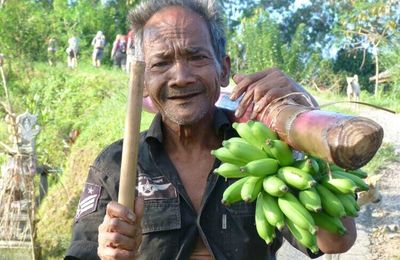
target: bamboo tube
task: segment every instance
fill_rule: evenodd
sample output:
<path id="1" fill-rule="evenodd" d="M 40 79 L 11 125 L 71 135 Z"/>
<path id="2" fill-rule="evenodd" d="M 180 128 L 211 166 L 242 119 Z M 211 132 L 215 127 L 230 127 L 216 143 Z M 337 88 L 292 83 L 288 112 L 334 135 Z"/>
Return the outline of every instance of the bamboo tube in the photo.
<path id="1" fill-rule="evenodd" d="M 136 173 L 138 154 L 140 127 L 143 94 L 144 76 L 144 71 L 145 67 L 144 62 L 138 61 L 134 61 L 131 66 L 129 86 L 127 110 L 125 121 L 124 139 L 123 144 L 119 186 L 118 201 L 121 204 L 133 210 L 134 210 L 136 179 Z"/>
<path id="2" fill-rule="evenodd" d="M 257 119 L 273 129 L 278 133 L 279 137 L 295 149 L 323 159 L 346 169 L 356 169 L 361 167 L 368 163 L 376 153 L 382 143 L 383 135 L 383 131 L 382 127 L 373 121 L 367 118 L 320 110 L 291 103 L 281 102 L 270 107 L 263 113 L 259 115 Z"/>
<path id="3" fill-rule="evenodd" d="M 367 118 L 326 111 L 319 110 L 315 108 L 303 106 L 289 101 L 278 102 L 265 108 L 263 112 L 259 114 L 256 119 L 271 128 L 278 133 L 279 137 L 295 149 L 320 158 L 337 165 L 346 169 L 357 169 L 368 163 L 376 153 L 382 143 L 383 135 L 383 131 L 382 127 L 373 121 Z M 232 112 L 229 115 L 232 121 L 241 122 L 245 122 L 249 120 L 251 111 L 247 111 L 241 118 L 236 118 Z M 142 101 L 148 112 L 155 112 L 150 99 Z M 222 103 L 217 102 L 217 105 Z"/>

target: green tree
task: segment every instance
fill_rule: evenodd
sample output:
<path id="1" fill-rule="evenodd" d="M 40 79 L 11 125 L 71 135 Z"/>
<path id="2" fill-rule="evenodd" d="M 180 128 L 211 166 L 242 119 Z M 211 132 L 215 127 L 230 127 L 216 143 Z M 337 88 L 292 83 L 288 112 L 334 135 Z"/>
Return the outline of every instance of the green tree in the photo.
<path id="1" fill-rule="evenodd" d="M 47 33 L 47 26 L 44 22 L 43 14 L 40 6 L 30 1 L 8 0 L 0 10 L 0 44 L 1 52 L 8 56 L 21 58 L 36 59 L 40 58 L 44 56 L 44 44 Z"/>
<path id="2" fill-rule="evenodd" d="M 337 35 L 342 40 L 341 45 L 348 45 L 350 48 L 361 49 L 366 53 L 367 51 L 371 52 L 374 57 L 376 79 L 380 71 L 380 64 L 379 59 L 381 49 L 391 44 L 397 29 L 397 25 L 400 20 L 400 15 L 398 11 L 398 1 L 390 0 L 389 1 L 383 0 L 371 0 L 367 1 L 363 0 L 343 0 L 345 1 L 335 2 L 335 6 L 340 12 L 336 29 Z M 374 94 L 378 96 L 378 80 L 375 80 Z"/>
<path id="3" fill-rule="evenodd" d="M 242 18 L 240 35 L 238 38 L 238 44 L 242 45 L 244 50 L 242 58 L 246 65 L 244 70 L 248 72 L 261 70 L 267 67 L 281 67 L 283 64 L 281 49 L 282 44 L 278 27 L 276 23 L 275 23 L 269 18 L 268 13 L 264 12 L 260 9 L 257 9 L 254 15 L 248 18 Z"/>

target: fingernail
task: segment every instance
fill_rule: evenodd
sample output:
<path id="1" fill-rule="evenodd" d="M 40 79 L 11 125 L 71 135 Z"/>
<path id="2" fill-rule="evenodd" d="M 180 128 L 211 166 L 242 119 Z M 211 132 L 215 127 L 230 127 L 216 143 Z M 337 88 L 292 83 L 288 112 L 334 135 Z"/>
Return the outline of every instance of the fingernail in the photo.
<path id="1" fill-rule="evenodd" d="M 256 112 L 259 112 L 260 105 L 256 104 L 254 105 L 254 109 L 252 109 Z M 254 113 L 253 112 L 253 114 L 254 114 Z"/>
<path id="2" fill-rule="evenodd" d="M 240 109 L 239 109 L 235 111 L 235 116 L 238 117 L 240 116 L 240 111 L 241 113 Z"/>
<path id="3" fill-rule="evenodd" d="M 133 222 L 135 221 L 135 215 L 130 212 L 129 212 L 127 216 L 127 218 Z"/>

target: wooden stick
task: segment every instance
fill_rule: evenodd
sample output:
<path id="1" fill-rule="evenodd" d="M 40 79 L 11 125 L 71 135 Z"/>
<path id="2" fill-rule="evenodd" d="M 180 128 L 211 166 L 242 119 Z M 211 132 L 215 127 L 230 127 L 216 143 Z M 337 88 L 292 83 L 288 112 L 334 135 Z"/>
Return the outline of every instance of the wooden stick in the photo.
<path id="1" fill-rule="evenodd" d="M 133 210 L 134 210 L 134 206 L 136 185 L 136 174 L 138 154 L 139 139 L 141 118 L 143 93 L 144 81 L 144 72 L 145 66 L 143 61 L 134 61 L 131 65 L 128 99 L 126 119 L 125 120 L 125 127 L 122 154 L 119 189 L 118 202 L 119 203 Z"/>

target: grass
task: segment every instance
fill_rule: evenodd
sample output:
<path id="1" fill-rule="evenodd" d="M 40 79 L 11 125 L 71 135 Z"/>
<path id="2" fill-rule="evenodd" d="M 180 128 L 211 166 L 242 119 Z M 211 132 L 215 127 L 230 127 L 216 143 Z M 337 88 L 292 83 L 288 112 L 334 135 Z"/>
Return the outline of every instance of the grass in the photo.
<path id="1" fill-rule="evenodd" d="M 311 94 L 317 98 L 319 104 L 323 106 L 323 110 L 327 110 L 337 112 L 349 114 L 355 114 L 354 110 L 350 105 L 350 103 L 340 103 L 329 105 L 327 105 L 331 103 L 338 102 L 347 101 L 347 97 L 344 92 L 339 94 L 327 91 L 325 92 L 318 92 L 314 90 L 307 89 Z M 360 95 L 360 101 L 363 102 L 392 110 L 397 113 L 400 113 L 400 91 L 395 91 L 388 93 L 382 94 L 377 97 L 370 93 L 363 90 Z M 324 106 L 326 103 L 327 106 Z"/>
<path id="2" fill-rule="evenodd" d="M 395 150 L 393 145 L 385 143 L 379 149 L 376 154 L 373 158 L 368 164 L 363 167 L 363 169 L 371 175 L 377 174 L 379 171 L 385 168 L 388 163 L 395 161 L 399 161 L 398 155 L 396 155 Z"/>

